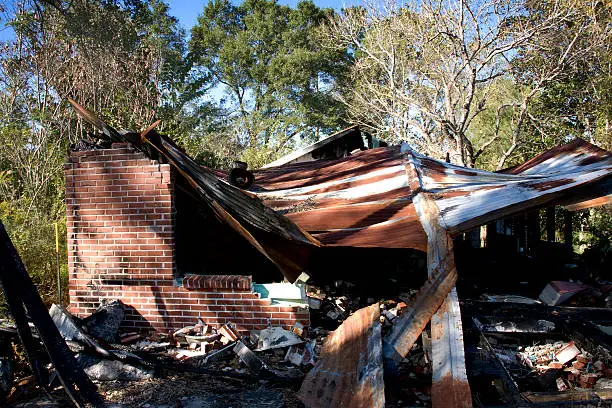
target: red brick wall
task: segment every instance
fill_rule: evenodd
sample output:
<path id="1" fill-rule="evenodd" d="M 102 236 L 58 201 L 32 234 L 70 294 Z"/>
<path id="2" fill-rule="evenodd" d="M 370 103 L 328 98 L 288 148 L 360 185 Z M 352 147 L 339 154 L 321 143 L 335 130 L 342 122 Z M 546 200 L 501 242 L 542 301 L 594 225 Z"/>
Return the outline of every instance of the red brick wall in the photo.
<path id="1" fill-rule="evenodd" d="M 86 316 L 93 312 L 103 299 L 121 299 L 128 307 L 124 324 L 125 328 L 151 328 L 161 331 L 173 330 L 194 323 L 198 317 L 215 326 L 230 322 L 236 323 L 241 331 L 266 327 L 269 321 L 272 325 L 292 326 L 296 320 L 308 325 L 308 311 L 300 308 L 272 306 L 269 299 L 260 299 L 259 295 L 252 292 L 251 277 L 226 275 L 206 276 L 189 275 L 181 282 L 174 279 L 175 262 L 174 237 L 173 187 L 170 166 L 151 160 L 128 145 L 115 143 L 111 149 L 73 152 L 69 163 L 65 165 L 70 309 L 77 316 Z"/>

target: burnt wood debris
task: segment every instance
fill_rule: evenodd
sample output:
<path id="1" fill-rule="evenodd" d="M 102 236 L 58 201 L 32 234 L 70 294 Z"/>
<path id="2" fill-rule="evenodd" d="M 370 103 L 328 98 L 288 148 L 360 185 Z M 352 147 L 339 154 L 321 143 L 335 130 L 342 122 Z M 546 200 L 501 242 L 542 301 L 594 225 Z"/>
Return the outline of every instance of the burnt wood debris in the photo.
<path id="1" fill-rule="evenodd" d="M 71 99 L 77 114 L 97 130 L 98 146 L 126 142 L 151 159 L 170 165 L 175 182 L 222 226 L 250 245 L 291 283 L 291 294 L 278 301 L 278 311 L 293 301 L 302 301 L 311 313 L 310 326 L 297 322 L 291 327 L 273 327 L 263 319 L 261 330 L 241 328 L 238 313 L 236 323 L 208 324 L 205 317 L 193 317 L 193 324 L 156 337 L 146 337 L 135 327 L 127 331 L 121 323 L 125 314 L 134 313 L 126 299 L 100 304 L 95 314 L 83 321 L 59 305 L 47 311 L 4 228 L 0 223 L 0 281 L 16 332 L 0 332 L 2 342 L 18 334 L 36 383 L 45 389 L 57 378 L 74 406 L 103 406 L 105 402 L 92 380 L 152 378 L 162 371 L 190 372 L 251 381 L 262 379 L 299 388 L 298 397 L 306 407 L 368 407 L 401 406 L 392 391 L 404 378 L 428 390 L 419 403 L 435 407 L 485 406 L 490 392 L 513 406 L 536 406 L 570 401 L 577 404 L 599 404 L 612 399 L 611 315 L 610 283 L 590 284 L 548 279 L 537 301 L 531 297 L 498 295 L 482 296 L 477 300 L 463 299 L 461 254 L 473 231 L 487 230 L 486 242 L 501 240 L 507 228 L 501 219 L 520 219 L 508 229 L 519 231 L 517 241 L 522 251 L 531 251 L 539 240 L 539 210 L 546 210 L 546 239 L 555 241 L 555 206 L 563 206 L 565 241 L 572 241 L 572 211 L 612 204 L 612 154 L 579 138 L 545 152 L 522 164 L 496 173 L 462 167 L 420 155 L 407 145 L 367 149 L 358 127 L 352 127 L 257 170 L 249 171 L 246 163 L 236 162 L 229 172 L 202 167 L 168 137 L 157 132 L 158 121 L 141 133 L 119 132 Z M 345 274 L 321 271 L 330 254 L 354 254 L 353 249 L 395 251 L 402 257 L 412 251 L 426 254 L 425 275 L 408 295 L 386 303 L 372 296 L 351 298 Z M 177 276 L 188 288 L 211 292 L 216 313 L 223 313 L 223 297 L 214 298 L 214 287 L 195 288 L 191 276 Z M 406 373 L 406 365 L 427 366 L 424 377 Z M 236 359 L 245 370 L 236 371 L 223 366 L 228 359 Z M 256 290 L 250 278 L 234 284 L 242 290 Z M 324 289 L 309 284 L 310 279 L 334 283 Z M 283 367 L 268 359 L 282 352 Z M 261 296 L 244 292 L 254 306 Z M 377 280 L 376 270 L 364 276 L 365 280 Z M 267 293 L 282 289 L 261 285 Z M 564 307 L 573 300 L 579 307 Z M 130 352 L 112 345 L 131 347 Z M 164 303 L 159 293 L 155 302 Z M 228 288 L 233 284 L 220 278 Z M 423 378 L 432 379 L 423 387 Z"/>

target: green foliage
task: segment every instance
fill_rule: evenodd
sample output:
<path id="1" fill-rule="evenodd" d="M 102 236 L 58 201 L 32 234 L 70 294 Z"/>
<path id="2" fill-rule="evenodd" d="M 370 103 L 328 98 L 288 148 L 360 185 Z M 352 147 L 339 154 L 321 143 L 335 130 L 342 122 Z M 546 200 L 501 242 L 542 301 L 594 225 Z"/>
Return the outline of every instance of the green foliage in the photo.
<path id="1" fill-rule="evenodd" d="M 576 218 L 579 225 L 579 234 L 574 238 L 578 241 L 574 243 L 587 248 L 596 248 L 600 251 L 605 252 L 612 252 L 612 208 L 596 208 L 579 211 Z"/>
<path id="2" fill-rule="evenodd" d="M 331 11 L 318 9 L 311 1 L 300 1 L 295 9 L 279 5 L 273 0 L 247 0 L 237 7 L 227 0 L 213 0 L 206 5 L 195 26 L 189 44 L 189 54 L 197 74 L 193 80 L 217 94 L 224 93 L 225 97 L 219 98 L 217 108 L 226 115 L 228 127 L 236 136 L 239 144 L 253 148 L 264 147 L 263 156 L 267 149 L 279 150 L 286 146 L 290 146 L 296 136 L 310 140 L 318 130 L 327 131 L 342 126 L 342 107 L 331 96 L 335 79 L 343 73 L 346 67 L 347 57 L 343 53 L 322 48 L 315 34 L 316 29 Z"/>
<path id="3" fill-rule="evenodd" d="M 249 147 L 243 150 L 240 155 L 239 159 L 244 162 L 248 163 L 249 168 L 254 169 L 260 168 L 264 165 L 273 161 L 282 156 L 279 152 L 271 148 L 266 146 L 260 147 Z"/>
<path id="4" fill-rule="evenodd" d="M 537 80 L 539 74 L 547 64 L 559 62 L 559 52 L 571 47 L 576 57 L 563 60 L 529 110 L 534 118 L 525 129 L 528 140 L 548 139 L 547 147 L 575 137 L 580 137 L 608 149 L 612 148 L 612 68 L 612 39 L 611 35 L 612 19 L 612 2 L 573 1 L 567 0 L 559 4 L 571 11 L 570 17 L 562 21 L 556 29 L 543 36 L 537 44 L 528 44 L 520 50 L 514 64 L 514 74 L 517 83 L 530 84 Z M 538 18 L 549 11 L 554 3 L 538 2 L 528 2 L 528 10 L 533 18 Z"/>
<path id="5" fill-rule="evenodd" d="M 0 217 L 27 270 L 43 299 L 48 304 L 57 302 L 57 270 L 55 236 L 55 227 L 52 220 L 42 216 L 33 216 L 29 213 L 18 203 L 11 204 L 4 201 L 0 203 Z M 64 216 L 57 221 L 60 240 L 60 264 L 62 268 L 62 283 L 66 284 L 68 277 L 66 266 L 67 262 L 66 240 L 61 238 L 66 237 L 66 225 Z"/>
<path id="6" fill-rule="evenodd" d="M 82 137 L 89 128 L 75 118 L 75 113 L 64 98 L 71 97 L 97 112 L 110 123 L 120 128 L 144 129 L 160 114 L 169 127 L 179 128 L 183 102 L 178 96 L 188 68 L 183 57 L 186 51 L 184 33 L 175 18 L 168 15 L 168 6 L 162 1 L 123 1 L 78 0 L 63 4 L 61 11 L 47 3 L 16 3 L 16 11 L 9 23 L 15 31 L 16 39 L 1 43 L 0 52 L 0 215 L 31 276 L 46 301 L 56 301 L 56 263 L 54 222 L 60 225 L 60 259 L 63 282 L 67 282 L 63 164 L 70 144 Z"/>
<path id="7" fill-rule="evenodd" d="M 491 85 L 486 95 L 487 104 L 482 112 L 474 118 L 468 130 L 472 142 L 476 148 L 485 145 L 497 133 L 498 139 L 481 152 L 476 161 L 476 167 L 492 171 L 496 170 L 499 158 L 511 143 L 515 119 L 515 105 L 520 103 L 522 96 L 521 88 L 508 78 L 501 78 Z M 486 97 L 481 90 L 476 98 L 481 99 Z M 519 164 L 511 162 L 509 165 Z"/>

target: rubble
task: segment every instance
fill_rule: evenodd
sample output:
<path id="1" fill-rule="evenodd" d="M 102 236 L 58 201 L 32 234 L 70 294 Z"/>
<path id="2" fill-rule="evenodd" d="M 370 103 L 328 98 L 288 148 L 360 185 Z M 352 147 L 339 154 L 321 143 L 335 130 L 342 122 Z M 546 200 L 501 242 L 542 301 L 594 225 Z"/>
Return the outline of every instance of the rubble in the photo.
<path id="1" fill-rule="evenodd" d="M 203 364 L 207 364 L 213 362 L 218 361 L 225 358 L 231 354 L 235 346 L 233 342 L 225 346 L 207 353 L 203 359 Z"/>
<path id="2" fill-rule="evenodd" d="M 539 296 L 539 299 L 543 302 L 549 305 L 554 306 L 562 304 L 568 301 L 572 297 L 588 289 L 589 288 L 585 285 L 572 282 L 558 281 L 552 281 L 546 285 Z"/>
<path id="3" fill-rule="evenodd" d="M 125 344 L 133 342 L 142 338 L 138 333 L 132 332 L 130 333 L 125 333 L 120 336 L 120 342 Z"/>
<path id="4" fill-rule="evenodd" d="M 135 381 L 152 378 L 152 371 L 145 370 L 117 360 L 111 360 L 95 358 L 88 355 L 81 354 L 77 356 L 77 360 L 90 378 L 100 381 L 111 381 L 118 380 Z"/>
<path id="5" fill-rule="evenodd" d="M 517 332 L 548 333 L 554 331 L 556 327 L 555 323 L 544 319 L 522 321 L 518 322 L 510 320 L 505 320 L 497 319 L 493 321 L 489 319 L 486 320 L 482 318 L 473 317 L 472 319 L 477 328 L 481 331 L 486 333 L 489 332 L 507 332 L 505 333 Z"/>
<path id="6" fill-rule="evenodd" d="M 528 304 L 541 304 L 541 302 L 537 300 L 522 296 L 514 295 L 500 295 L 488 294 L 484 294 L 480 296 L 483 300 L 491 302 L 517 303 Z"/>
<path id="7" fill-rule="evenodd" d="M 303 365 L 316 365 L 316 354 L 315 352 L 316 340 L 312 340 L 308 342 L 301 345 L 294 345 L 289 347 L 285 356 L 285 360 L 293 364 L 298 366 Z"/>
<path id="8" fill-rule="evenodd" d="M 132 345 L 138 350 L 149 351 L 162 349 L 166 349 L 172 344 L 169 342 L 158 342 L 147 340 L 142 340 Z"/>
<path id="9" fill-rule="evenodd" d="M 192 350 L 178 349 L 173 351 L 174 357 L 178 360 L 183 361 L 192 358 L 197 357 L 201 357 L 206 356 L 209 352 L 210 351 L 202 350 Z"/>
<path id="10" fill-rule="evenodd" d="M 82 321 L 84 326 L 90 334 L 97 338 L 101 339 L 108 343 L 112 343 L 117 340 L 118 332 L 120 325 L 123 320 L 125 307 L 120 300 L 102 302 L 95 312 Z"/>
<path id="11" fill-rule="evenodd" d="M 87 342 L 89 337 L 84 332 L 77 324 L 72 316 L 61 306 L 53 304 L 49 310 L 49 313 L 60 333 L 65 340 L 79 340 Z"/>
<path id="12" fill-rule="evenodd" d="M 305 341 L 292 332 L 283 329 L 279 327 L 271 327 L 258 331 L 252 331 L 251 336 L 256 345 L 255 351 L 263 351 L 271 349 L 288 347 L 294 345 L 299 344 Z"/>
<path id="13" fill-rule="evenodd" d="M 516 361 L 543 378 L 553 373 L 556 389 L 560 391 L 587 389 L 594 388 L 595 384 L 602 383 L 597 387 L 603 390 L 606 378 L 606 365 L 601 361 L 596 359 L 589 353 L 578 348 L 573 341 L 568 342 L 556 341 L 543 344 L 519 348 L 516 353 Z M 515 363 L 512 352 L 506 349 L 495 348 L 499 358 L 510 366 Z"/>
<path id="14" fill-rule="evenodd" d="M 305 333 L 305 329 L 304 325 L 297 321 L 291 329 L 291 332 L 295 334 L 300 337 L 303 337 Z"/>
<path id="15" fill-rule="evenodd" d="M 594 390 L 601 391 L 605 390 L 608 391 L 612 390 L 612 378 L 599 378 L 593 386 Z"/>
<path id="16" fill-rule="evenodd" d="M 221 341 L 223 344 L 227 344 L 231 342 L 235 342 L 241 338 L 241 335 L 233 328 L 229 325 L 228 324 L 224 324 L 221 328 L 218 329 L 218 333 L 222 335 Z"/>
<path id="17" fill-rule="evenodd" d="M 310 309 L 315 310 L 319 310 L 321 307 L 323 300 L 318 298 L 309 296 L 307 299 L 307 302 Z"/>
<path id="18" fill-rule="evenodd" d="M 241 341 L 237 341 L 233 349 L 234 353 L 239 356 L 240 360 L 254 373 L 258 375 L 262 373 L 263 370 L 268 370 L 264 362 L 260 359 Z"/>
<path id="19" fill-rule="evenodd" d="M 573 341 L 565 345 L 555 353 L 555 357 L 560 364 L 563 365 L 572 360 L 580 354 L 580 350 L 575 345 Z"/>

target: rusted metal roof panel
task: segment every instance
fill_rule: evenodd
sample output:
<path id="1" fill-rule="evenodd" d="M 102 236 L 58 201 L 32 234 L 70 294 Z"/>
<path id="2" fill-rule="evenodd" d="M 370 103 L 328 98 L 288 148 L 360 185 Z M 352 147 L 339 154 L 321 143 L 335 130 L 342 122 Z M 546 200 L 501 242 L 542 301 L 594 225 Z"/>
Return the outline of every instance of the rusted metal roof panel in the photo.
<path id="1" fill-rule="evenodd" d="M 382 345 L 379 303 L 359 310 L 349 317 L 333 332 L 326 338 L 319 360 L 316 365 L 307 375 L 301 386 L 298 396 L 305 406 L 311 408 L 336 408 L 340 407 L 363 408 L 384 408 L 385 402 L 383 372 Z"/>
<path id="2" fill-rule="evenodd" d="M 311 186 L 327 182 L 342 180 L 347 178 L 365 175 L 373 171 L 402 164 L 402 154 L 399 147 L 380 148 L 363 151 L 345 158 L 334 160 L 325 160 L 287 165 L 286 166 L 264 169 L 255 172 L 257 183 L 266 189 L 277 190 Z"/>
<path id="3" fill-rule="evenodd" d="M 411 199 L 412 195 L 405 170 L 405 158 L 399 147 L 367 150 L 339 160 L 303 163 L 262 170 L 255 173 L 257 183 L 252 189 L 268 206 L 282 213 L 309 232 L 324 245 L 335 246 L 410 248 L 426 251 L 427 238 L 415 212 Z"/>
<path id="4" fill-rule="evenodd" d="M 574 169 L 591 164 L 604 162 L 608 160 L 612 157 L 612 153 L 587 142 L 579 138 L 577 138 L 566 144 L 552 148 L 540 154 L 520 165 L 506 170 L 505 173 L 516 174 L 536 174 L 546 172 L 551 173 Z"/>
<path id="5" fill-rule="evenodd" d="M 610 199 L 606 196 L 612 193 L 610 153 L 577 138 L 577 140 L 545 152 L 517 167 L 498 173 L 461 167 L 419 155 L 411 151 L 402 151 L 399 147 L 372 149 L 339 160 L 310 162 L 262 170 L 255 173 L 256 185 L 251 189 L 269 207 L 287 216 L 325 245 L 336 246 L 410 248 L 426 251 L 426 235 L 415 214 L 411 190 L 404 166 L 410 158 L 418 172 L 424 190 L 431 193 L 440 209 L 443 226 L 454 234 L 518 212 L 552 204 L 563 204 L 575 209 L 608 203 Z"/>
<path id="6" fill-rule="evenodd" d="M 591 195 L 607 195 L 608 191 L 602 191 L 602 186 L 606 185 L 612 175 L 612 154 L 578 139 L 568 144 L 548 151 L 523 164 L 504 173 L 494 173 L 457 166 L 422 156 L 415 155 L 415 162 L 424 189 L 433 194 L 439 208 L 443 225 L 451 233 L 460 233 L 477 226 L 518 212 L 564 202 L 574 191 L 591 185 Z M 597 197 L 583 197 L 583 201 Z"/>
<path id="7" fill-rule="evenodd" d="M 322 233 L 313 233 L 313 236 L 326 246 L 338 246 L 400 248 L 410 248 L 422 251 L 426 251 L 427 245 L 427 241 L 421 225 L 416 217 L 406 217 L 376 224 L 368 227 L 349 229 L 343 229 L 335 231 L 329 231 Z"/>

